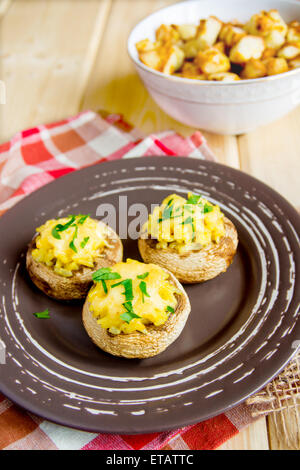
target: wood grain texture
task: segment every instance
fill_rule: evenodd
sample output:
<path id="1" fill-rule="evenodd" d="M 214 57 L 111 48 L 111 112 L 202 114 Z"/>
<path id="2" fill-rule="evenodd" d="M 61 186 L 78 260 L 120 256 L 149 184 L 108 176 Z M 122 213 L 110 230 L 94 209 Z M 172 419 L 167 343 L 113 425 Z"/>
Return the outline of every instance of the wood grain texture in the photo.
<path id="1" fill-rule="evenodd" d="M 218 448 L 218 450 L 268 450 L 269 448 L 268 437 L 265 417 L 255 422 L 240 433 L 228 441 Z"/>
<path id="2" fill-rule="evenodd" d="M 5 141 L 17 131 L 38 124 L 63 118 L 84 109 L 103 109 L 124 114 L 125 118 L 141 129 L 146 134 L 172 128 L 185 136 L 191 134 L 194 130 L 175 121 L 160 110 L 148 94 L 136 73 L 127 54 L 126 43 L 129 32 L 136 23 L 151 12 L 174 2 L 174 0 L 3 0 L 0 4 L 1 38 L 1 78 L 7 87 L 7 104 L 1 107 L 0 142 Z M 222 136 L 204 132 L 210 146 L 221 162 L 244 170 L 269 184 L 280 192 L 295 205 L 300 206 L 300 196 L 298 188 L 300 135 L 300 107 L 279 121 L 244 136 Z M 272 449 L 283 449 L 292 444 L 286 442 L 287 428 L 281 428 L 271 416 L 268 420 L 268 434 L 265 419 L 261 419 L 222 446 L 221 449 L 267 449 L 269 442 Z M 285 424 L 292 432 L 296 425 L 291 416 Z"/>
<path id="3" fill-rule="evenodd" d="M 8 140 L 15 132 L 24 128 L 59 119 L 77 112 L 86 81 L 86 74 L 93 63 L 95 46 L 94 42 L 100 42 L 102 29 L 100 23 L 105 23 L 111 0 L 100 0 L 76 1 L 64 0 L 15 0 L 2 18 L 1 25 L 1 77 L 6 86 L 7 104 L 2 108 L 0 137 L 1 141 Z"/>

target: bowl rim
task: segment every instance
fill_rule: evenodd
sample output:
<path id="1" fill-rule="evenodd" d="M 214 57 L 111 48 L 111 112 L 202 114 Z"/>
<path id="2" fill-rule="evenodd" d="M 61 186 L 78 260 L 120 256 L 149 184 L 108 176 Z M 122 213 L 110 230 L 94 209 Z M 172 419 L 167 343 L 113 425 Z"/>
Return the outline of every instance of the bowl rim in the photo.
<path id="1" fill-rule="evenodd" d="M 199 80 L 190 78 L 180 77 L 174 75 L 170 75 L 152 69 L 144 64 L 138 59 L 134 57 L 130 49 L 130 45 L 132 41 L 132 37 L 137 27 L 139 26 L 153 16 L 160 12 L 165 11 L 173 7 L 189 3 L 199 3 L 203 0 L 184 0 L 159 9 L 146 16 L 137 23 L 135 25 L 130 32 L 127 41 L 127 52 L 130 58 L 135 65 L 145 71 L 159 77 L 173 81 L 178 84 L 183 83 L 198 86 L 230 86 L 249 85 L 257 83 L 261 83 L 267 81 L 273 81 L 277 79 L 284 79 L 284 77 L 289 77 L 300 73 L 300 67 L 281 73 L 274 75 L 252 79 L 244 79 L 231 82 L 225 82 L 209 80 Z M 300 2 L 295 0 L 283 0 L 287 3 L 299 6 L 299 15 L 300 13 Z"/>

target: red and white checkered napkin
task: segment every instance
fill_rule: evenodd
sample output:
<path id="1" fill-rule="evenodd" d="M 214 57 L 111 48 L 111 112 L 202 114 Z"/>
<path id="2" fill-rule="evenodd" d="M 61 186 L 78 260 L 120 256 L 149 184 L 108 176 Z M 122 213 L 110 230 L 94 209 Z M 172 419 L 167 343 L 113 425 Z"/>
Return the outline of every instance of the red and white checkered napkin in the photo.
<path id="1" fill-rule="evenodd" d="M 0 146 L 0 215 L 28 194 L 54 179 L 83 167 L 97 163 L 122 158 L 157 155 L 188 156 L 201 159 L 215 159 L 199 131 L 186 139 L 171 131 L 151 135 L 144 138 L 118 115 L 97 114 L 87 110 L 74 117 L 49 125 L 42 125 L 16 134 L 11 141 Z M 128 450 L 137 449 L 214 449 L 237 433 L 243 427 L 253 421 L 249 410 L 244 404 L 226 413 L 204 422 L 175 431 L 132 436 L 88 433 L 50 423 L 22 410 L 0 394 L 0 449 L 111 449 L 115 450 L 122 449 Z"/>

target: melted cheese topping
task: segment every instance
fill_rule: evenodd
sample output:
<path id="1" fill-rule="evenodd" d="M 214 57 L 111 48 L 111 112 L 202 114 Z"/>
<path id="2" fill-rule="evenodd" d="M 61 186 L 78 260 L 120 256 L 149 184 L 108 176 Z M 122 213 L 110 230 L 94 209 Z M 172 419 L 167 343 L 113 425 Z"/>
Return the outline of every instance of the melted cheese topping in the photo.
<path id="1" fill-rule="evenodd" d="M 97 321 L 103 328 L 108 329 L 110 333 L 115 334 L 123 333 L 129 334 L 135 331 L 147 333 L 147 325 L 151 324 L 157 326 L 164 324 L 170 315 L 176 310 L 177 302 L 175 294 L 182 294 L 172 283 L 168 281 L 169 276 L 163 269 L 156 265 L 142 263 L 128 258 L 127 261 L 116 264 L 110 269 L 112 273 L 117 273 L 121 277 L 111 280 L 105 280 L 105 285 L 101 282 L 97 282 L 88 294 L 88 298 L 90 305 L 90 310 Z M 123 281 L 128 284 L 128 279 L 132 289 L 131 301 L 127 301 L 125 293 L 125 289 Z M 122 317 L 129 310 L 135 314 L 128 316 L 126 322 Z M 140 283 L 144 283 L 145 290 L 148 295 L 143 294 Z"/>
<path id="2" fill-rule="evenodd" d="M 32 250 L 32 257 L 38 262 L 43 263 L 52 268 L 55 273 L 65 277 L 69 277 L 82 266 L 90 268 L 94 268 L 96 258 L 100 256 L 104 249 L 108 246 L 106 230 L 106 227 L 87 216 L 78 215 L 78 216 L 69 217 L 52 220 L 48 220 L 45 224 L 37 228 L 38 235 L 35 241 L 36 248 Z M 58 229 L 63 226 L 72 222 L 69 227 L 63 230 Z"/>
<path id="3" fill-rule="evenodd" d="M 165 249 L 169 248 L 174 249 L 180 253 L 184 253 L 193 250 L 198 250 L 212 243 L 219 243 L 221 238 L 225 235 L 224 216 L 219 207 L 212 204 L 202 197 L 188 193 L 188 200 L 175 194 L 170 195 L 164 199 L 161 205 L 156 207 L 143 228 L 151 238 L 155 238 L 158 242 L 156 246 L 157 249 Z"/>

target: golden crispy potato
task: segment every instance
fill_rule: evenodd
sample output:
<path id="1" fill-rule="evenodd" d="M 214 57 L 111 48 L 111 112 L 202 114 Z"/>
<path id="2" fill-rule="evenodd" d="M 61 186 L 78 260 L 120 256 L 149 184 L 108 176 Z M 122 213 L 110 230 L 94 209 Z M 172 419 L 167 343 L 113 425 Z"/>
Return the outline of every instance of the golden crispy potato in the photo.
<path id="1" fill-rule="evenodd" d="M 139 57 L 141 61 L 142 62 L 147 66 L 151 68 L 156 70 L 160 70 L 161 66 L 161 57 L 157 49 L 153 50 L 152 50 L 141 52 L 139 53 Z"/>
<path id="2" fill-rule="evenodd" d="M 230 51 L 229 57 L 232 62 L 238 64 L 243 64 L 252 58 L 257 59 L 261 58 L 263 52 L 265 48 L 264 40 L 261 37 L 249 35 L 246 35 L 239 40 L 232 48 Z"/>
<path id="3" fill-rule="evenodd" d="M 158 46 L 159 48 L 160 43 L 156 42 L 153 42 L 148 39 L 144 39 L 136 43 L 136 48 L 139 53 L 150 51 L 157 49 Z"/>
<path id="4" fill-rule="evenodd" d="M 173 44 L 177 43 L 180 39 L 180 37 L 179 33 L 172 25 L 168 25 L 162 24 L 156 31 L 156 40 L 163 43 L 169 43 Z"/>
<path id="5" fill-rule="evenodd" d="M 196 64 L 189 62 L 185 62 L 182 67 L 180 74 L 181 77 L 195 79 L 205 80 L 206 78 L 205 74 L 201 74 Z"/>
<path id="6" fill-rule="evenodd" d="M 246 32 L 241 28 L 230 23 L 228 23 L 223 25 L 219 35 L 219 39 L 224 42 L 227 47 L 233 47 L 233 45 L 237 43 L 242 37 L 246 35 Z"/>
<path id="7" fill-rule="evenodd" d="M 184 53 L 181 48 L 175 45 L 172 46 L 167 48 L 167 50 L 162 52 L 162 60 L 163 64 L 161 68 L 162 73 L 171 74 L 176 71 L 182 66 L 184 58 Z"/>
<path id="8" fill-rule="evenodd" d="M 294 59 L 296 57 L 300 54 L 300 43 L 293 43 L 289 44 L 286 44 L 278 51 L 277 56 L 280 57 L 284 58 L 288 60 L 290 59 Z"/>
<path id="9" fill-rule="evenodd" d="M 246 79 L 250 79 L 259 78 L 264 76 L 267 74 L 267 70 L 266 66 L 261 60 L 257 59 L 250 59 L 246 64 L 241 74 L 242 78 Z"/>
<path id="10" fill-rule="evenodd" d="M 197 55 L 195 59 L 195 63 L 202 73 L 209 74 L 220 72 L 226 72 L 230 70 L 230 62 L 227 56 L 221 52 L 217 49 L 212 47 L 204 51 L 200 51 Z"/>
<path id="11" fill-rule="evenodd" d="M 220 42 L 216 42 L 214 45 L 214 48 L 218 49 L 218 50 L 224 54 L 225 54 L 225 43 L 222 41 L 218 41 Z"/>
<path id="12" fill-rule="evenodd" d="M 288 61 L 288 66 L 292 69 L 299 68 L 300 66 L 300 56 L 292 60 Z"/>
<path id="13" fill-rule="evenodd" d="M 287 42 L 293 43 L 294 42 L 299 42 L 300 40 L 300 23 L 297 21 L 293 21 L 288 25 L 288 29 L 286 38 Z"/>
<path id="14" fill-rule="evenodd" d="M 208 80 L 217 81 L 227 82 L 231 82 L 240 80 L 240 78 L 237 74 L 233 73 L 225 72 L 220 72 L 216 73 L 208 75 Z"/>
<path id="15" fill-rule="evenodd" d="M 211 16 L 205 20 L 201 20 L 197 30 L 196 38 L 199 45 L 199 50 L 204 50 L 205 48 L 213 46 L 216 41 L 222 26 L 222 22 L 214 16 Z"/>
<path id="16" fill-rule="evenodd" d="M 262 60 L 264 60 L 275 56 L 277 51 L 275 50 L 277 49 L 267 48 L 263 51 L 263 53 L 261 59 Z"/>
<path id="17" fill-rule="evenodd" d="M 287 59 L 276 57 L 272 58 L 271 58 L 264 61 L 267 71 L 267 75 L 274 75 L 282 73 L 288 71 L 288 64 L 286 60 Z"/>
<path id="18" fill-rule="evenodd" d="M 182 24 L 180 25 L 172 25 L 173 28 L 178 32 L 180 39 L 184 40 L 182 41 L 187 41 L 192 39 L 195 38 L 197 30 L 197 25 L 193 24 Z"/>
<path id="19" fill-rule="evenodd" d="M 188 41 L 183 44 L 182 48 L 183 52 L 184 50 L 185 58 L 190 59 L 194 59 L 199 51 L 200 49 L 199 43 L 198 43 L 197 39 L 193 39 Z"/>
<path id="20" fill-rule="evenodd" d="M 287 32 L 287 26 L 277 10 L 273 9 L 268 12 L 262 11 L 259 13 L 252 16 L 249 22 L 245 25 L 245 29 L 249 34 L 253 35 L 257 35 L 263 37 L 265 41 L 266 47 L 273 48 L 277 49 L 281 47 L 285 41 L 285 37 Z"/>
<path id="21" fill-rule="evenodd" d="M 165 323 L 161 326 L 147 325 L 147 334 L 138 331 L 128 334 L 121 333 L 116 335 L 110 333 L 99 324 L 91 312 L 88 299 L 85 302 L 82 313 L 83 325 L 89 336 L 96 345 L 103 350 L 113 355 L 129 358 L 140 358 L 140 359 L 152 357 L 160 353 L 176 340 L 181 333 L 185 325 L 191 310 L 190 302 L 186 293 L 182 286 L 172 273 L 168 272 L 170 280 L 182 294 L 177 296 L 178 303 L 175 312 L 171 314 Z"/>

